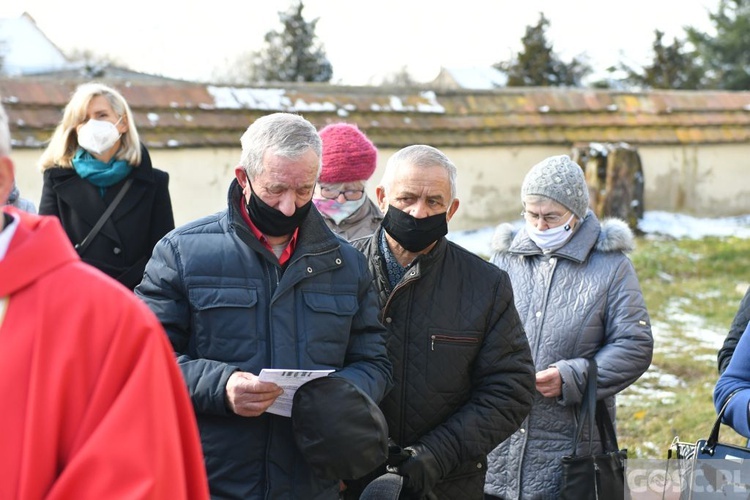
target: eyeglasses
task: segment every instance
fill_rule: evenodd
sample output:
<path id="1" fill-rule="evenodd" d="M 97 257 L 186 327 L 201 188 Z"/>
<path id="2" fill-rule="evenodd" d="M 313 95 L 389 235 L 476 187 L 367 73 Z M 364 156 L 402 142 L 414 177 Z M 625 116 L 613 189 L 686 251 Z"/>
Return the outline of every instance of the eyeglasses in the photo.
<path id="1" fill-rule="evenodd" d="M 533 223 L 537 223 L 541 218 L 547 225 L 553 225 L 558 223 L 570 212 L 569 210 L 564 213 L 560 215 L 552 214 L 542 215 L 526 211 L 522 211 L 521 214 L 526 220 Z"/>
<path id="2" fill-rule="evenodd" d="M 325 187 L 321 187 L 320 192 L 321 196 L 327 199 L 337 199 L 342 193 L 346 201 L 355 201 L 361 199 L 364 193 L 365 189 L 353 190 L 339 190 Z"/>

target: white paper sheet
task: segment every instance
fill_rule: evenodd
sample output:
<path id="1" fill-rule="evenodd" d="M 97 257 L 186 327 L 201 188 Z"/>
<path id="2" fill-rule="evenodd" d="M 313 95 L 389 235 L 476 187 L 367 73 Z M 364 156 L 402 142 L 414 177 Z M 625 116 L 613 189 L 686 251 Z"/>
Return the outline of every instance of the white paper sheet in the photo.
<path id="1" fill-rule="evenodd" d="M 297 389 L 305 383 L 311 380 L 321 377 L 326 376 L 335 370 L 307 370 L 285 369 L 262 369 L 259 375 L 259 380 L 265 382 L 272 382 L 282 387 L 284 391 L 266 411 L 272 413 L 283 416 L 291 417 L 291 413 L 294 395 Z"/>

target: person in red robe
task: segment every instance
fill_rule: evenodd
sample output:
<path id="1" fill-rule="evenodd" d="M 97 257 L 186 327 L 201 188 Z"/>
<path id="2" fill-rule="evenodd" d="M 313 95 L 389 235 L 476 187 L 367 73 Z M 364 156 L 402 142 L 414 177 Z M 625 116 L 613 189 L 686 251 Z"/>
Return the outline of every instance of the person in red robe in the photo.
<path id="1" fill-rule="evenodd" d="M 164 331 L 153 313 L 127 288 L 80 260 L 56 217 L 35 216 L 5 205 L 0 213 L 0 449 L 0 499 L 208 499 L 208 487 L 196 422 L 185 384 Z M 0 206 L 5 204 L 14 184 L 7 116 L 0 105 Z"/>

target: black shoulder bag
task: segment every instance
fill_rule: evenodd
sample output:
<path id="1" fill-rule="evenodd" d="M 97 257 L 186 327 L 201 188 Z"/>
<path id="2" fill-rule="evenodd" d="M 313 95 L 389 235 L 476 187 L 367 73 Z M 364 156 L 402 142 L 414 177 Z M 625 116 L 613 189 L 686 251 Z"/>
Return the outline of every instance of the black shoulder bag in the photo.
<path id="1" fill-rule="evenodd" d="M 721 442 L 719 436 L 723 416 L 730 401 L 741 389 L 732 392 L 723 403 L 707 439 L 700 439 L 694 443 L 682 442 L 676 437 L 668 450 L 666 476 L 673 488 L 678 488 L 680 492 L 679 498 L 692 500 L 720 498 L 735 499 L 746 499 L 750 490 L 750 448 Z M 673 475 L 669 475 L 669 463 L 677 461 L 678 468 Z M 666 480 L 662 498 L 666 498 L 668 490 Z"/>
<path id="2" fill-rule="evenodd" d="M 613 424 L 609 416 L 604 401 L 596 402 L 596 384 L 598 372 L 595 360 L 590 358 L 586 387 L 579 413 L 577 429 L 572 444 L 572 454 L 562 457 L 562 481 L 560 498 L 566 500 L 580 500 L 595 499 L 612 500 L 625 498 L 625 465 L 627 457 L 627 450 L 619 450 Z M 581 440 L 584 423 L 588 419 L 589 441 L 589 454 L 577 455 L 576 451 Z M 604 451 L 600 454 L 591 454 L 595 420 L 599 431 Z"/>
<path id="3" fill-rule="evenodd" d="M 133 182 L 133 178 L 131 177 L 126 180 L 116 196 L 100 217 L 92 229 L 82 241 L 74 246 L 80 256 L 82 256 L 85 251 L 111 215 L 116 207 L 121 201 Z"/>

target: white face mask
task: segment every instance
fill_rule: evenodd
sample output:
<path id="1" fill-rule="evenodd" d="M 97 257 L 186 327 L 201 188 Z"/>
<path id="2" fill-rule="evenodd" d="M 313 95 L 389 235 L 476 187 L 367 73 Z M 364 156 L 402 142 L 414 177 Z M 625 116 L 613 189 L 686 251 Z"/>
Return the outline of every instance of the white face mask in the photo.
<path id="1" fill-rule="evenodd" d="M 111 148 L 117 141 L 121 135 L 114 124 L 108 121 L 98 120 L 91 119 L 78 130 L 78 144 L 87 151 L 92 154 L 101 154 Z"/>
<path id="2" fill-rule="evenodd" d="M 545 230 L 539 230 L 533 223 L 528 222 L 526 227 L 528 235 L 537 246 L 543 250 L 555 249 L 563 246 L 572 235 L 573 232 L 570 224 L 575 216 L 572 214 L 566 223 L 554 228 L 550 228 Z"/>

